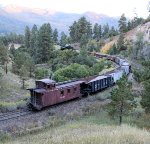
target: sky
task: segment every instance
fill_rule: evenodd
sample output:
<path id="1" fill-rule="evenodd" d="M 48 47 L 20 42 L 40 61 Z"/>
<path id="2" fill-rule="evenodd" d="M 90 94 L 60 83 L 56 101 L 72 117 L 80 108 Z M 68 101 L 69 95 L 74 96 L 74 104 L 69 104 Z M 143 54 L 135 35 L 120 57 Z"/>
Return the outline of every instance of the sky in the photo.
<path id="1" fill-rule="evenodd" d="M 139 17 L 144 17 L 145 19 L 148 15 L 148 4 L 150 0 L 0 0 L 0 5 L 6 6 L 7 5 L 13 4 L 14 5 L 27 7 L 32 8 L 36 8 L 49 9 L 57 11 L 65 12 L 70 13 L 83 13 L 89 11 L 94 12 L 100 14 L 104 14 L 110 16 L 120 16 L 124 12 L 127 17 L 131 17 L 131 18 L 135 16 L 135 14 L 136 12 Z"/>

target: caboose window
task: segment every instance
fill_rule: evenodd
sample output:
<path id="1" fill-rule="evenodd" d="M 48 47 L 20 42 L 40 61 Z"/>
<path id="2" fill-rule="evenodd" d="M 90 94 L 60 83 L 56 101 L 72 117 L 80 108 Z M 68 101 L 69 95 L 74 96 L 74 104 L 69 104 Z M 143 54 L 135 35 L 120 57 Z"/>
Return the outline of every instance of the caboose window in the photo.
<path id="1" fill-rule="evenodd" d="M 67 92 L 70 93 L 70 89 L 67 89 Z"/>
<path id="2" fill-rule="evenodd" d="M 62 89 L 61 94 L 62 95 L 64 95 L 64 91 Z"/>
<path id="3" fill-rule="evenodd" d="M 74 93 L 77 89 L 76 86 L 75 88 L 74 86 Z"/>

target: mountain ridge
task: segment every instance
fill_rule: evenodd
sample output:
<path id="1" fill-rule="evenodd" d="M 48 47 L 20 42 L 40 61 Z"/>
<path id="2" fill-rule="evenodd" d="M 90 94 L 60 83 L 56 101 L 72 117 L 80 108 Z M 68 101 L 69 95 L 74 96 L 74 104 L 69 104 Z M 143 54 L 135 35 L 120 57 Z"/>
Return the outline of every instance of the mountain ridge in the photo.
<path id="1" fill-rule="evenodd" d="M 54 30 L 54 28 L 57 28 L 59 32 L 64 31 L 67 35 L 68 33 L 69 26 L 71 26 L 73 22 L 78 20 L 80 17 L 85 16 L 89 22 L 90 21 L 92 24 L 97 23 L 103 25 L 107 23 L 111 26 L 114 26 L 116 29 L 118 26 L 118 19 L 120 18 L 114 17 L 110 17 L 106 15 L 102 14 L 98 14 L 93 12 L 86 12 L 82 14 L 72 13 L 68 13 L 56 11 L 49 9 L 44 9 L 36 8 L 34 9 L 23 7 L 13 5 L 10 5 L 6 6 L 0 6 L 0 33 L 8 33 L 10 32 L 23 33 L 24 31 L 25 26 L 27 25 L 31 28 L 35 23 L 37 26 L 41 26 L 44 22 L 45 23 L 49 22 Z"/>

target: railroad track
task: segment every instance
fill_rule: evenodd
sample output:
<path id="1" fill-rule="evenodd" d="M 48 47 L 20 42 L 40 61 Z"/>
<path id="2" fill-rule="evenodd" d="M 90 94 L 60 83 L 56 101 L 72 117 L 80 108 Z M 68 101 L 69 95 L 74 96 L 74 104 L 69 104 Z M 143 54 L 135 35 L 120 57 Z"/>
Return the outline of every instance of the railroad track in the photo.
<path id="1" fill-rule="evenodd" d="M 29 111 L 19 111 L 17 112 L 12 112 L 4 113 L 0 113 L 0 122 L 11 119 L 17 118 L 22 116 L 31 114 L 33 112 Z"/>

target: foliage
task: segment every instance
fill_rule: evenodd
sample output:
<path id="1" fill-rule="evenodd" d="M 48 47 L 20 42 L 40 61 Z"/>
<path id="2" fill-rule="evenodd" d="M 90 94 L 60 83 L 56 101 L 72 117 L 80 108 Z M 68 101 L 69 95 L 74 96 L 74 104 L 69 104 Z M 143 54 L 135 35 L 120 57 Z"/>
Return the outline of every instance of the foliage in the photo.
<path id="1" fill-rule="evenodd" d="M 62 50 L 64 51 L 57 50 L 59 51 L 53 51 L 53 56 L 48 63 L 51 65 L 52 71 L 56 71 L 58 69 L 63 67 L 67 65 L 70 65 L 71 63 L 75 63 L 79 54 L 80 53 L 75 52 L 77 51 L 67 50 Z"/>
<path id="2" fill-rule="evenodd" d="M 76 79 L 85 77 L 90 75 L 90 71 L 88 66 L 87 68 L 87 66 L 74 63 L 75 64 L 72 64 L 64 68 L 60 69 L 57 70 L 54 74 L 54 79 L 57 81 L 64 81 L 72 79 Z"/>
<path id="3" fill-rule="evenodd" d="M 93 29 L 93 37 L 94 39 L 99 40 L 102 36 L 102 29 L 101 25 L 98 25 L 98 23 L 95 23 Z"/>
<path id="4" fill-rule="evenodd" d="M 150 91 L 150 71 L 149 73 L 150 65 L 150 60 L 142 62 L 143 66 L 145 67 L 145 71 L 143 72 L 145 72 L 142 78 L 143 78 L 144 82 L 144 89 L 142 93 L 142 97 L 141 104 L 147 113 L 150 113 L 150 95 L 149 97 Z"/>
<path id="5" fill-rule="evenodd" d="M 144 46 L 145 45 L 144 42 L 144 34 L 140 32 L 138 33 L 137 33 L 136 37 L 136 41 L 134 43 L 132 52 L 134 60 L 135 59 L 137 59 L 142 57 L 141 50 Z"/>
<path id="6" fill-rule="evenodd" d="M 27 26 L 26 25 L 25 32 L 25 46 L 28 48 L 30 48 L 30 28 Z"/>
<path id="7" fill-rule="evenodd" d="M 127 28 L 129 30 L 131 30 L 144 22 L 144 19 L 142 18 L 138 18 L 136 15 L 133 19 L 128 21 Z"/>
<path id="8" fill-rule="evenodd" d="M 6 47 L 7 46 L 8 46 L 9 43 L 14 43 L 23 44 L 24 42 L 24 35 L 13 33 L 12 32 L 3 36 L 0 36 L 0 41 L 2 41 Z"/>
<path id="9" fill-rule="evenodd" d="M 6 46 L 4 45 L 2 41 L 0 41 L 0 64 L 4 65 L 7 60 L 8 62 L 8 50 Z"/>
<path id="10" fill-rule="evenodd" d="M 118 51 L 116 44 L 113 44 L 111 48 L 109 49 L 108 53 L 111 55 L 115 55 L 119 52 Z"/>
<path id="11" fill-rule="evenodd" d="M 122 14 L 120 18 L 118 24 L 119 22 L 119 31 L 120 33 L 124 33 L 127 32 L 127 24 L 125 14 Z"/>
<path id="12" fill-rule="evenodd" d="M 126 49 L 124 42 L 124 34 L 122 32 L 119 36 L 117 43 L 117 47 L 118 51 L 121 51 Z"/>
<path id="13" fill-rule="evenodd" d="M 127 77 L 123 76 L 118 82 L 117 80 L 117 85 L 118 87 L 113 90 L 111 94 L 111 98 L 112 100 L 108 107 L 109 115 L 114 117 L 115 116 L 119 117 L 119 124 L 123 123 L 122 122 L 122 117 L 130 112 L 128 111 L 131 110 L 133 106 L 133 100 L 134 100 L 133 96 L 131 92 L 131 83 L 128 82 Z"/>
<path id="14" fill-rule="evenodd" d="M 112 47 L 112 43 L 108 43 L 106 44 L 102 47 L 101 52 L 107 54 L 105 53 L 109 53 L 109 52 Z"/>
<path id="15" fill-rule="evenodd" d="M 144 90 L 142 94 L 142 97 L 141 104 L 147 113 L 150 113 L 150 95 L 149 97 L 150 91 L 150 79 L 148 80 L 144 83 Z"/>
<path id="16" fill-rule="evenodd" d="M 26 52 L 21 52 L 18 50 L 17 50 L 14 57 L 13 66 L 13 72 L 19 74 L 20 73 L 19 69 L 20 70 L 22 66 L 24 66 L 27 72 L 27 76 L 30 75 L 31 77 L 31 72 L 33 72 L 34 68 L 34 64 L 33 60 L 30 55 Z"/>
<path id="17" fill-rule="evenodd" d="M 37 40 L 38 38 L 38 42 L 37 55 L 37 61 L 35 62 L 39 63 L 43 63 L 48 61 L 52 55 L 52 52 L 54 48 L 53 47 L 53 40 L 51 36 L 52 34 L 52 29 L 50 24 L 48 23 L 46 23 L 42 25 L 39 30 L 38 36 Z"/>
<path id="18" fill-rule="evenodd" d="M 47 77 L 48 77 L 49 73 L 47 69 L 43 68 L 37 68 L 35 71 L 35 78 L 37 79 L 41 79 Z"/>
<path id="19" fill-rule="evenodd" d="M 85 17 L 81 17 L 77 22 L 75 21 L 72 26 L 71 25 L 69 29 L 70 33 L 70 36 L 72 40 L 72 42 L 80 42 L 82 37 L 83 37 L 83 35 L 87 36 L 87 40 L 88 39 L 92 37 L 92 28 L 91 23 L 87 21 Z"/>
<path id="20" fill-rule="evenodd" d="M 30 42 L 30 48 L 26 47 L 29 49 L 28 51 L 31 56 L 32 58 L 33 56 L 33 60 L 36 61 L 37 49 L 38 44 L 37 46 L 38 42 L 37 41 L 38 31 L 38 30 L 36 25 L 33 25 L 30 36 L 29 44 Z"/>
<path id="21" fill-rule="evenodd" d="M 98 44 L 96 41 L 97 40 L 89 40 L 87 44 L 87 50 L 91 52 L 95 51 L 99 51 Z"/>
<path id="22" fill-rule="evenodd" d="M 56 45 L 58 42 L 58 33 L 57 29 L 54 29 L 53 36 L 53 40 Z"/>
<path id="23" fill-rule="evenodd" d="M 61 32 L 60 44 L 61 46 L 65 46 L 68 42 L 67 39 L 67 35 L 63 32 Z"/>

